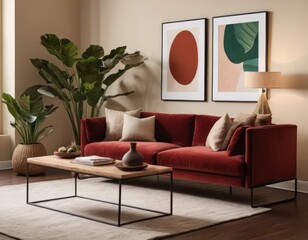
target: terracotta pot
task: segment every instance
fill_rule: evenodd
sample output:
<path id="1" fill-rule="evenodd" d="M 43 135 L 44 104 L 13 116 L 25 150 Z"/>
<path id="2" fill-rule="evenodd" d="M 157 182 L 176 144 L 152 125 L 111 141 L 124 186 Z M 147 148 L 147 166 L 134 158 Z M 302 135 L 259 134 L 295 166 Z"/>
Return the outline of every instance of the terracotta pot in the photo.
<path id="1" fill-rule="evenodd" d="M 130 150 L 123 156 L 122 161 L 123 165 L 128 167 L 137 166 L 141 166 L 143 162 L 143 157 L 136 149 L 137 142 L 131 142 L 130 145 Z"/>
<path id="2" fill-rule="evenodd" d="M 43 144 L 39 143 L 37 144 L 18 144 L 15 149 L 13 153 L 12 160 L 12 164 L 13 170 L 17 173 L 21 175 L 26 175 L 27 173 L 27 164 L 26 162 L 27 158 L 31 157 L 35 157 L 47 155 L 47 152 Z M 40 166 L 30 164 L 29 167 L 29 175 L 37 175 L 42 174 L 45 172 L 45 168 Z"/>

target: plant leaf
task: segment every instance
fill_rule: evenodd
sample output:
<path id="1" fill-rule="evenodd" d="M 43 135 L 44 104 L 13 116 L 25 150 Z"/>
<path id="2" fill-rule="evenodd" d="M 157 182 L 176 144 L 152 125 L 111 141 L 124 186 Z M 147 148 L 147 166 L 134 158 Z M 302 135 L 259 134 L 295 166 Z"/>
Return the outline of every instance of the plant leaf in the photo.
<path id="1" fill-rule="evenodd" d="M 104 56 L 104 51 L 103 47 L 102 47 L 98 45 L 90 45 L 82 55 L 83 60 L 84 59 L 87 59 L 91 57 L 94 57 L 98 59 Z"/>
<path id="2" fill-rule="evenodd" d="M 18 120 L 21 119 L 21 111 L 19 105 L 18 105 L 16 100 L 9 94 L 5 93 L 2 93 L 2 102 L 6 104 L 8 109 L 8 110 L 14 118 Z"/>
<path id="3" fill-rule="evenodd" d="M 109 72 L 112 69 L 126 56 L 129 54 L 125 53 L 126 47 L 127 46 L 122 46 L 111 50 L 110 54 L 107 55 L 103 57 L 103 62 L 101 71 L 105 73 Z"/>
<path id="4" fill-rule="evenodd" d="M 76 57 L 78 54 L 78 49 L 76 45 L 71 41 L 70 40 L 65 38 L 61 39 L 59 39 L 57 35 L 53 34 L 46 34 L 42 36 L 41 37 L 41 43 L 46 49 L 50 54 L 55 56 L 65 65 L 69 67 L 72 67 L 75 62 L 77 61 Z"/>
<path id="5" fill-rule="evenodd" d="M 132 68 L 137 66 L 143 63 L 144 62 L 140 62 L 140 63 L 128 65 L 127 66 L 126 64 L 124 69 L 117 70 L 119 71 L 113 74 L 111 74 L 107 77 L 106 78 L 103 82 L 106 86 L 110 86 L 112 84 L 127 71 Z"/>
<path id="6" fill-rule="evenodd" d="M 52 83 L 56 85 L 59 89 L 65 88 L 70 89 L 70 82 L 67 80 L 71 78 L 67 72 L 63 71 L 60 69 L 55 65 L 45 60 L 39 59 L 30 59 L 32 64 L 34 65 L 39 72 L 39 73 L 42 77 L 48 84 Z"/>

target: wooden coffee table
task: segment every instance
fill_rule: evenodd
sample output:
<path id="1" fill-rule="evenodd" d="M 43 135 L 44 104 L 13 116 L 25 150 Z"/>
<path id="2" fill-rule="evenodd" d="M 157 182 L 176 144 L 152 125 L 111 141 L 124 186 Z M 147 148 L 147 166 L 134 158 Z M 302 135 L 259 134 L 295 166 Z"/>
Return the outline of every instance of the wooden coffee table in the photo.
<path id="1" fill-rule="evenodd" d="M 75 179 L 75 191 L 74 195 L 64 197 L 34 201 L 33 202 L 29 201 L 29 194 L 30 196 L 29 187 L 30 182 L 29 179 L 31 177 L 27 174 L 26 195 L 26 200 L 27 204 L 60 212 L 79 217 L 116 226 L 120 226 L 132 223 L 151 219 L 166 216 L 172 215 L 173 207 L 173 179 L 172 168 L 168 167 L 152 165 L 148 165 L 148 167 L 139 171 L 122 171 L 113 165 L 115 164 L 99 166 L 90 166 L 72 163 L 70 159 L 62 159 L 53 155 L 46 156 L 27 158 L 27 172 L 28 174 L 29 164 L 33 164 L 41 166 L 63 170 L 76 173 L 74 177 Z M 158 176 L 163 174 L 168 174 L 170 177 L 170 211 L 168 212 L 157 211 L 140 207 L 123 204 L 121 202 L 122 185 L 124 180 L 143 177 L 156 175 Z M 117 205 L 118 209 L 117 213 L 118 217 L 116 223 L 95 219 L 80 215 L 44 206 L 38 204 L 47 201 L 59 200 L 69 198 L 73 198 L 75 197 Z M 118 201 L 117 203 L 94 199 L 78 195 L 77 192 L 77 186 L 79 174 L 84 174 L 112 179 L 118 181 L 119 190 L 118 193 Z M 122 223 L 121 220 L 121 207 L 123 206 L 160 214 L 155 216 Z"/>

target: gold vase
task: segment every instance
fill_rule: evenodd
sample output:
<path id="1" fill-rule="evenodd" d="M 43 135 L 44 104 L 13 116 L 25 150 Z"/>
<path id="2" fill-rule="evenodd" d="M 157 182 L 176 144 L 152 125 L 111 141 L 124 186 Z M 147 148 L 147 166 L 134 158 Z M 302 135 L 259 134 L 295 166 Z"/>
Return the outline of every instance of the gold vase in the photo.
<path id="1" fill-rule="evenodd" d="M 47 152 L 43 144 L 39 143 L 37 144 L 18 144 L 15 149 L 13 153 L 12 160 L 12 165 L 13 169 L 17 174 L 22 175 L 26 175 L 27 173 L 27 158 L 47 155 Z M 29 167 L 29 175 L 37 175 L 42 174 L 45 172 L 45 168 L 40 166 L 30 164 Z"/>

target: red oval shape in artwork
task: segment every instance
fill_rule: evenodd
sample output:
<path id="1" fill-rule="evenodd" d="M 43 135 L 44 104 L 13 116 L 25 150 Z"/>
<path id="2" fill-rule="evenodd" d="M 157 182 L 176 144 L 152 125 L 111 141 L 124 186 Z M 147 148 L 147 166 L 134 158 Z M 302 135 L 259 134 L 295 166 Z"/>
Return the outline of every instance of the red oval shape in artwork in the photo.
<path id="1" fill-rule="evenodd" d="M 177 34 L 173 41 L 171 45 L 169 57 L 169 65 L 170 71 L 172 75 L 177 82 L 182 85 L 186 85 L 190 84 L 193 80 L 196 74 L 198 65 L 198 54 L 197 43 L 193 35 L 190 31 L 185 30 Z"/>

